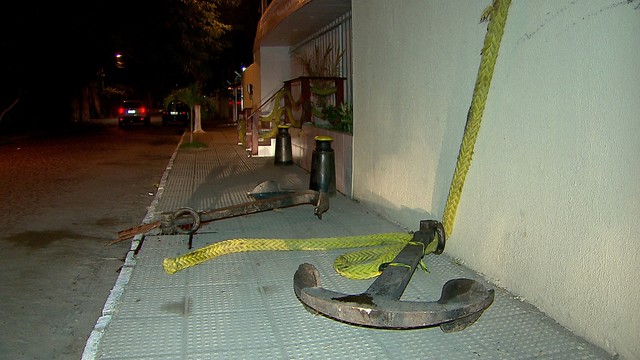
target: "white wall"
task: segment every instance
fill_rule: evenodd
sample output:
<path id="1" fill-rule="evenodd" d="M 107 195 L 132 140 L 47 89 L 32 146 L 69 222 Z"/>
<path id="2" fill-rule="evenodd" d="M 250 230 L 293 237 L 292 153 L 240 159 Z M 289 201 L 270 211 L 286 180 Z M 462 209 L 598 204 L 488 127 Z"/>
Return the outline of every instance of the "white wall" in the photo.
<path id="1" fill-rule="evenodd" d="M 291 78 L 290 73 L 290 55 L 288 46 L 282 46 L 278 47 L 261 47 L 253 56 L 259 64 L 260 72 L 260 90 L 261 104 L 280 89 L 283 85 L 283 81 Z M 268 71 L 264 71 L 261 69 L 268 69 Z"/>
<path id="2" fill-rule="evenodd" d="M 536 306 L 578 334 L 624 358 L 640 359 L 640 220 L 640 43 L 640 0 L 535 0 L 513 0 L 472 164 L 463 191 L 455 225 L 445 251 Z M 354 128 L 354 198 L 378 208 L 384 216 L 410 229 L 417 229 L 420 220 L 442 218 L 472 95 L 487 24 L 479 24 L 480 15 L 491 0 L 353 0 Z"/>

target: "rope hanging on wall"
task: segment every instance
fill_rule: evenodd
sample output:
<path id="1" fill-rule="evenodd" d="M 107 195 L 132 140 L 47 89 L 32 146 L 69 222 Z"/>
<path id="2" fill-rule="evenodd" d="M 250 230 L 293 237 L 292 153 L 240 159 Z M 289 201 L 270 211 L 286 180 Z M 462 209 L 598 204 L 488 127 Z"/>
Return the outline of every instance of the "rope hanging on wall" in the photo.
<path id="1" fill-rule="evenodd" d="M 482 120 L 484 110 L 502 38 L 511 0 L 494 0 L 493 4 L 484 11 L 481 21 L 489 21 L 482 52 L 481 60 L 474 89 L 471 105 L 467 117 L 467 121 L 463 138 L 460 148 L 457 162 L 443 216 L 443 224 L 445 231 L 445 236 L 449 239 L 453 229 L 456 215 L 466 176 L 470 166 L 476 141 Z"/>

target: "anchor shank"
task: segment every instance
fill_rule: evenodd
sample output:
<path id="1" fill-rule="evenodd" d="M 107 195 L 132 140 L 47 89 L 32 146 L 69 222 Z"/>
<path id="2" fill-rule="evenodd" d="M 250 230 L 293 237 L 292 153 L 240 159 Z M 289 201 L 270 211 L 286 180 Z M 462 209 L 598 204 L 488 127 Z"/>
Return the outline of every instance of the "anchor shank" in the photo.
<path id="1" fill-rule="evenodd" d="M 243 215 L 271 210 L 277 208 L 282 208 L 311 203 L 314 204 L 317 197 L 317 192 L 313 191 L 301 191 L 288 194 L 261 199 L 246 203 L 213 210 L 206 211 L 201 213 L 201 221 L 205 222 L 225 218 Z"/>
<path id="2" fill-rule="evenodd" d="M 319 192 L 311 190 L 305 190 L 277 196 L 261 199 L 246 203 L 205 211 L 199 213 L 201 222 L 208 222 L 216 220 L 271 210 L 278 208 L 290 207 L 305 204 L 320 205 L 322 197 Z M 194 221 L 189 218 L 178 218 L 173 220 L 175 225 L 186 225 L 190 224 Z M 324 209 L 320 212 L 324 212 L 328 207 L 328 203 Z"/>
<path id="3" fill-rule="evenodd" d="M 394 259 L 391 264 L 384 269 L 382 273 L 369 287 L 365 293 L 379 299 L 399 300 L 410 280 L 419 262 L 424 255 L 424 250 L 430 242 L 434 240 L 435 233 L 432 228 L 421 228 L 416 234 L 415 232 L 411 242 L 406 245 Z"/>

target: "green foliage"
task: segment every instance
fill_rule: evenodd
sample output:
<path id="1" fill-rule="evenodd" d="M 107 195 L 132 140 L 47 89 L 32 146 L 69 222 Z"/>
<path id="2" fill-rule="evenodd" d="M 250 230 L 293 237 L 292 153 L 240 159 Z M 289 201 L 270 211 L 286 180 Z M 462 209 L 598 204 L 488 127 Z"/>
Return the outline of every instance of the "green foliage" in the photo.
<path id="1" fill-rule="evenodd" d="M 353 133 L 353 107 L 351 103 L 342 103 L 340 106 L 338 111 L 340 120 L 339 124 L 337 125 L 337 129 L 348 133 Z"/>
<path id="2" fill-rule="evenodd" d="M 340 73 L 340 66 L 344 51 L 334 53 L 332 45 L 329 45 L 322 51 L 319 45 L 315 45 L 314 50 L 308 54 L 298 52 L 293 55 L 303 66 L 307 75 L 311 77 L 337 77 Z"/>
<path id="3" fill-rule="evenodd" d="M 336 127 L 340 122 L 340 117 L 339 108 L 333 105 L 328 105 L 324 107 L 323 107 L 321 111 L 323 119 L 328 121 L 331 125 L 332 127 Z"/>
<path id="4" fill-rule="evenodd" d="M 348 133 L 353 133 L 353 106 L 349 103 L 343 103 L 338 107 L 331 105 L 327 105 L 317 111 L 314 109 L 314 115 L 329 122 L 332 129 Z"/>
<path id="5" fill-rule="evenodd" d="M 125 91 L 114 87 L 105 87 L 102 91 L 102 95 L 104 96 L 108 99 L 113 99 L 124 98 L 127 94 Z"/>
<path id="6" fill-rule="evenodd" d="M 198 83 L 194 83 L 189 86 L 184 88 L 177 89 L 170 93 L 163 101 L 165 109 L 171 101 L 180 101 L 188 105 L 192 110 L 195 105 L 200 105 L 203 107 L 212 111 L 216 111 L 215 110 L 216 103 L 214 98 L 203 95 L 202 87 Z"/>
<path id="7" fill-rule="evenodd" d="M 180 145 L 180 148 L 183 149 L 205 148 L 208 147 L 205 143 L 197 141 L 194 141 L 190 142 L 186 142 Z"/>
<path id="8" fill-rule="evenodd" d="M 214 2 L 191 0 L 184 0 L 178 3 L 184 16 L 182 16 L 177 28 L 180 38 L 183 69 L 185 73 L 193 76 L 196 81 L 205 81 L 211 74 L 211 69 L 208 65 L 211 58 L 220 53 L 231 45 L 221 40 L 222 36 L 232 28 L 230 26 L 221 22 L 219 17 L 218 4 Z"/>
<path id="9" fill-rule="evenodd" d="M 330 43 L 323 51 L 317 43 L 311 52 L 304 53 L 300 52 L 294 53 L 294 56 L 303 66 L 307 75 L 311 77 L 337 77 L 340 75 L 341 63 L 344 51 L 340 52 L 335 51 Z M 333 81 L 320 79 L 312 80 L 310 86 L 315 99 L 314 104 L 316 107 L 320 108 L 323 114 L 321 118 L 328 120 L 332 125 L 338 122 L 336 112 L 335 106 L 328 104 L 328 98 L 337 91 Z"/>

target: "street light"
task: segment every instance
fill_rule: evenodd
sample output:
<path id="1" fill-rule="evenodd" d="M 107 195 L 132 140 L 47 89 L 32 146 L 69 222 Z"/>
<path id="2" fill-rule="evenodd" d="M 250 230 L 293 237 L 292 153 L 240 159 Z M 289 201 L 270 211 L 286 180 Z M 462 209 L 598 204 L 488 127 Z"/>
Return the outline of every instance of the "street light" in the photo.
<path id="1" fill-rule="evenodd" d="M 116 61 L 116 67 L 120 69 L 123 69 L 125 66 L 124 62 L 122 58 L 122 54 L 118 53 L 115 54 Z"/>

